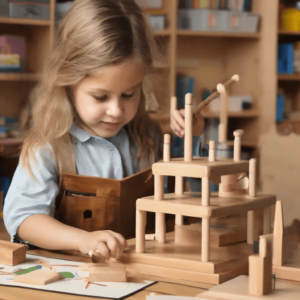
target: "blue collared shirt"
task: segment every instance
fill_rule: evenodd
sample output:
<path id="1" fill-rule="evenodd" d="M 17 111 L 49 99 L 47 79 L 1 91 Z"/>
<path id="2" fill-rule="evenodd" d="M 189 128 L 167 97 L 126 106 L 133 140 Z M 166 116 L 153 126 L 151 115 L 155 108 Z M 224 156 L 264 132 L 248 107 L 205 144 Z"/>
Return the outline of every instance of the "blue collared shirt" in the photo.
<path id="1" fill-rule="evenodd" d="M 13 240 L 21 223 L 28 217 L 34 214 L 46 214 L 54 217 L 55 205 L 55 200 L 59 192 L 57 181 L 57 173 L 52 152 L 51 146 L 48 144 L 36 153 L 36 163 L 31 163 L 32 170 L 36 180 L 32 178 L 27 170 L 22 166 L 20 162 L 16 170 L 9 190 L 5 199 L 4 212 L 4 221 L 7 229 Z M 137 152 L 137 146 L 131 142 L 125 129 L 121 129 L 116 136 L 107 139 L 92 135 L 73 124 L 69 131 L 73 138 L 73 146 L 77 172 L 78 175 L 96 176 L 105 178 L 120 179 L 139 172 L 139 165 L 136 158 Z"/>

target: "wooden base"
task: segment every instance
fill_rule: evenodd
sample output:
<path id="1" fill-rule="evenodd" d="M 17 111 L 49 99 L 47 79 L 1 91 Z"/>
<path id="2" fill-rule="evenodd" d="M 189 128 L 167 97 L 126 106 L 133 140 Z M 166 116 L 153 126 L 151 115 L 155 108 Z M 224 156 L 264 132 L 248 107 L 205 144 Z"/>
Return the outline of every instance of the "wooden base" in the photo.
<path id="1" fill-rule="evenodd" d="M 135 253 L 135 239 L 128 240 L 128 246 L 121 259 L 122 263 L 125 264 L 127 272 L 152 275 L 186 280 L 190 281 L 203 282 L 211 284 L 218 284 L 241 274 L 247 273 L 248 261 L 248 256 L 253 253 L 253 247 L 245 243 L 241 243 L 224 247 L 216 248 L 212 248 L 210 254 L 211 258 L 211 262 L 201 262 L 201 247 L 197 245 L 182 245 L 174 242 L 175 233 L 171 232 L 166 234 L 166 243 L 160 243 L 157 241 L 145 241 L 145 253 Z"/>
<path id="2" fill-rule="evenodd" d="M 213 287 L 207 292 L 201 293 L 196 296 L 202 299 L 233 300 L 246 300 L 263 299 L 298 300 L 300 293 L 300 288 L 299 286 L 281 282 L 277 281 L 276 282 L 275 290 L 270 294 L 266 295 L 262 297 L 250 296 L 248 290 L 249 280 L 249 276 L 240 276 L 218 286 Z"/>
<path id="3" fill-rule="evenodd" d="M 216 223 L 216 224 L 212 223 L 210 226 L 210 247 L 219 247 L 229 245 L 236 243 L 243 242 L 247 240 L 247 228 L 246 224 L 237 225 L 233 225 Z M 197 245 L 201 246 L 201 239 L 202 225 L 198 223 L 194 224 L 188 225 L 175 225 L 175 242 L 179 244 L 190 245 Z"/>

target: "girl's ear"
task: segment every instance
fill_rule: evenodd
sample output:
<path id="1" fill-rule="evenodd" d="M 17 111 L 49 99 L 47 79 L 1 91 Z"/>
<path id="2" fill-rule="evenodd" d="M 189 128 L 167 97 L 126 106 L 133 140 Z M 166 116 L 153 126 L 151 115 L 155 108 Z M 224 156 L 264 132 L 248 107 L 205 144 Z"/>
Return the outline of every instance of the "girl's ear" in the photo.
<path id="1" fill-rule="evenodd" d="M 148 111 L 156 111 L 159 107 L 159 105 L 155 96 L 152 89 L 152 84 L 151 77 L 148 75 L 147 74 L 144 78 L 142 86 L 142 90 L 144 94 L 145 100 L 145 110 Z"/>

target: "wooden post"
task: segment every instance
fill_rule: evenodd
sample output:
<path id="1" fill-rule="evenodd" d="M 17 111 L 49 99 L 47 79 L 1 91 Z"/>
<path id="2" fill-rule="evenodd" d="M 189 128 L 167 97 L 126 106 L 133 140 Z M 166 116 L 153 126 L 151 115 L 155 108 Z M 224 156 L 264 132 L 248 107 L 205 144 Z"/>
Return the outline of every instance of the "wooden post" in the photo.
<path id="1" fill-rule="evenodd" d="M 273 235 L 273 265 L 278 266 L 282 266 L 283 262 L 283 220 L 282 205 L 281 201 L 277 201 L 276 203 L 275 212 L 274 228 Z"/>
<path id="2" fill-rule="evenodd" d="M 216 161 L 216 152 L 215 145 L 215 141 L 211 140 L 209 142 L 209 161 Z"/>
<path id="3" fill-rule="evenodd" d="M 254 197 L 256 196 L 256 159 L 251 159 L 249 162 L 249 196 Z M 249 211 L 247 214 L 247 243 L 249 244 L 253 244 L 254 242 L 254 222 L 255 222 L 254 218 L 255 214 L 254 211 Z"/>
<path id="4" fill-rule="evenodd" d="M 165 222 L 165 214 L 163 213 L 156 213 L 155 224 L 155 232 L 157 240 L 161 243 L 165 243 L 165 235 L 166 231 Z M 164 176 L 160 175 L 154 175 L 154 198 L 157 202 L 164 199 Z"/>
<path id="5" fill-rule="evenodd" d="M 163 161 L 165 162 L 169 162 L 170 160 L 170 141 L 171 139 L 170 134 L 165 134 L 164 137 L 163 155 Z"/>
<path id="6" fill-rule="evenodd" d="M 210 230 L 210 220 L 208 219 L 202 218 L 202 242 L 201 240 L 202 248 L 202 252 L 201 254 L 202 262 L 208 262 L 210 258 L 209 248 L 210 238 L 210 234 L 209 236 Z M 210 204 L 210 188 L 209 183 L 210 185 L 209 178 L 207 177 L 203 177 L 202 180 L 202 205 L 205 206 L 209 206 Z"/>
<path id="7" fill-rule="evenodd" d="M 244 130 L 239 129 L 241 130 L 236 130 L 233 132 L 234 138 L 235 136 L 234 143 L 234 161 L 240 161 L 241 159 L 241 137 L 244 133 Z"/>
<path id="8" fill-rule="evenodd" d="M 175 194 L 183 194 L 183 177 L 179 176 L 176 176 L 175 179 Z M 183 216 L 181 215 L 176 215 L 175 218 L 175 224 L 178 225 L 183 225 Z"/>
<path id="9" fill-rule="evenodd" d="M 193 94 L 189 93 L 185 95 L 185 129 L 184 148 L 184 161 L 192 161 L 193 156 L 192 155 L 192 129 L 192 95 Z"/>
<path id="10" fill-rule="evenodd" d="M 145 235 L 146 217 L 146 211 L 136 210 L 136 252 L 139 253 L 144 253 L 145 249 Z"/>

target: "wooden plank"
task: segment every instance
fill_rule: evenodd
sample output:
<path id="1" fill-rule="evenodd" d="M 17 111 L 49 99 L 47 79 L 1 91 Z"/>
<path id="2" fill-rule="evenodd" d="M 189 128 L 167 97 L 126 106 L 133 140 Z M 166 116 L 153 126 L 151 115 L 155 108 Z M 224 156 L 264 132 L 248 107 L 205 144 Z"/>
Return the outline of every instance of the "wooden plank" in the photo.
<path id="1" fill-rule="evenodd" d="M 150 212 L 154 212 L 174 214 L 179 214 L 192 217 L 209 218 L 213 218 L 237 214 L 270 206 L 276 202 L 276 197 L 273 195 L 259 195 L 256 197 L 252 197 L 245 195 L 232 196 L 231 198 L 223 197 L 210 197 L 210 206 L 202 206 L 201 199 L 194 197 L 187 197 L 187 194 L 181 195 L 171 193 L 165 195 L 165 199 L 154 203 L 154 199 L 153 196 L 146 197 L 136 200 L 137 209 Z"/>
<path id="2" fill-rule="evenodd" d="M 36 270 L 26 274 L 21 275 L 17 275 L 15 276 L 13 281 L 15 282 L 40 285 L 45 285 L 55 281 L 59 280 L 59 275 L 56 271 L 40 269 L 41 270 Z"/>

